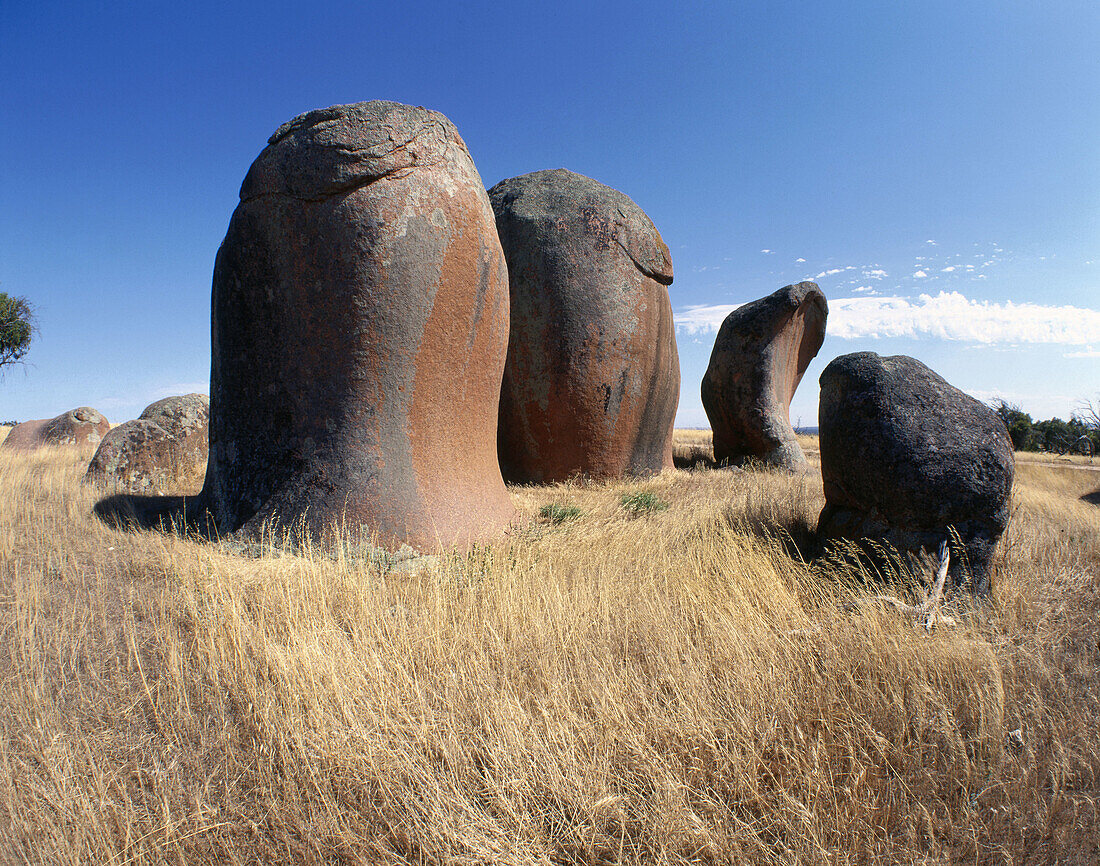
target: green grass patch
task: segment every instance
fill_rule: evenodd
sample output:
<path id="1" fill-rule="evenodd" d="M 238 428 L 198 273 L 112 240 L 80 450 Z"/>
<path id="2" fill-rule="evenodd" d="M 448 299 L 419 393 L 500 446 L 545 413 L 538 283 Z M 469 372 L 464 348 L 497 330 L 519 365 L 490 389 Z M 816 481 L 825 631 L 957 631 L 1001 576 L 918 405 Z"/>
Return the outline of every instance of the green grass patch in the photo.
<path id="1" fill-rule="evenodd" d="M 623 508 L 635 515 L 663 511 L 669 509 L 669 503 L 661 499 L 654 493 L 646 491 L 621 494 L 620 503 Z"/>
<path id="2" fill-rule="evenodd" d="M 565 505 L 557 503 L 550 503 L 541 507 L 539 511 L 539 517 L 548 521 L 552 524 L 556 525 L 575 520 L 581 516 L 583 512 L 577 506 L 571 505 Z"/>

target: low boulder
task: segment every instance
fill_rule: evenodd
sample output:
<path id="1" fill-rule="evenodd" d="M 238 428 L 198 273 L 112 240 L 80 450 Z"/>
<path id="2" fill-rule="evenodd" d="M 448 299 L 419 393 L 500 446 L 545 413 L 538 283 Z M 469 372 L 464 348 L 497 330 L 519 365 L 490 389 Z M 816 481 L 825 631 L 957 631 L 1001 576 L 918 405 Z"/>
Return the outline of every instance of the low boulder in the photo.
<path id="1" fill-rule="evenodd" d="M 149 405 L 138 418 L 115 427 L 103 439 L 86 472 L 85 481 L 115 486 L 118 491 L 137 494 L 163 494 L 198 480 L 205 469 L 208 451 L 209 398 L 201 393 L 166 398 Z"/>
<path id="2" fill-rule="evenodd" d="M 44 446 L 79 446 L 85 444 L 97 445 L 111 428 L 108 420 L 94 408 L 84 406 L 68 411 L 52 419 L 42 419 L 23 422 L 14 426 L 0 445 L 4 449 L 22 452 L 29 452 Z"/>
<path id="3" fill-rule="evenodd" d="M 824 294 L 813 281 L 785 286 L 769 296 L 736 308 L 721 324 L 701 387 L 702 402 L 713 430 L 714 458 L 717 463 L 740 465 L 751 459 L 792 471 L 806 471 L 806 460 L 789 419 L 789 405 L 804 372 L 823 344 L 828 307 Z"/>
<path id="4" fill-rule="evenodd" d="M 908 356 L 881 357 L 869 351 L 837 357 L 822 373 L 819 412 L 821 464 L 826 505 L 819 518 L 818 531 L 822 537 L 885 542 L 901 552 L 934 551 L 946 537 L 952 545 L 951 579 L 979 595 L 988 594 L 991 563 L 995 545 L 1007 526 L 1015 459 L 1007 429 L 996 412 L 953 386 L 922 363 Z M 950 531 L 957 533 L 961 548 Z"/>

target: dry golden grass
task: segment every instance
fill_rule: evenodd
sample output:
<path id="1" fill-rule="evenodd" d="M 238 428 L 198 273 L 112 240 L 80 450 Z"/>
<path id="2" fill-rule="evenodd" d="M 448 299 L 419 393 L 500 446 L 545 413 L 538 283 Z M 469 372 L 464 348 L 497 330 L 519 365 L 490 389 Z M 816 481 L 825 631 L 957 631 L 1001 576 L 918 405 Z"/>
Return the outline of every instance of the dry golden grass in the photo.
<path id="1" fill-rule="evenodd" d="M 489 863 L 733 862 L 770 863 L 950 862 L 1093 863 L 1099 856 L 1100 705 L 1094 684 L 1100 664 L 1100 508 L 1083 498 L 1098 487 L 1094 473 L 1021 464 L 1011 525 L 996 564 L 994 604 L 955 612 L 962 625 L 929 633 L 886 611 L 842 612 L 840 602 L 864 591 L 858 566 L 798 557 L 822 504 L 820 482 L 770 472 L 674 471 L 644 482 L 516 489 L 513 497 L 531 521 L 508 542 L 451 558 L 421 577 L 384 578 L 363 562 L 279 553 L 248 560 L 209 543 L 153 532 L 117 532 L 91 516 L 98 492 L 79 483 L 89 454 L 49 451 L 0 461 L 0 862 L 87 863 L 414 862 Z M 643 491 L 671 507 L 630 513 L 621 498 Z M 554 524 L 537 516 L 550 503 L 576 507 L 581 514 Z"/>
<path id="2" fill-rule="evenodd" d="M 1085 468 L 1091 468 L 1095 470 L 1100 470 L 1100 457 L 1077 454 L 1058 455 L 1044 452 L 1016 452 L 1017 463 L 1028 463 L 1051 464 L 1058 466 L 1075 466 Z"/>
<path id="3" fill-rule="evenodd" d="M 674 462 L 677 468 L 691 469 L 696 468 L 714 468 L 712 431 L 708 429 L 683 428 L 674 430 Z M 796 434 L 796 438 L 812 466 L 816 467 L 820 464 L 814 461 L 819 458 L 818 436 L 813 435 Z"/>

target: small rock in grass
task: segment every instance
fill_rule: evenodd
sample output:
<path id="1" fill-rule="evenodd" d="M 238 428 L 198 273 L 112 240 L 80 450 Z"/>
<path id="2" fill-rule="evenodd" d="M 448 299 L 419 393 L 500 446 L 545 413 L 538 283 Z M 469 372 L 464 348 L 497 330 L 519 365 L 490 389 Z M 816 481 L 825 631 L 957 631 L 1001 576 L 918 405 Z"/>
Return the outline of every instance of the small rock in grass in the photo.
<path id="1" fill-rule="evenodd" d="M 78 446 L 86 443 L 97 445 L 110 429 L 110 422 L 96 410 L 90 407 L 78 407 L 51 419 L 42 419 L 23 422 L 13 427 L 0 445 L 4 449 L 26 453 L 45 446 Z"/>

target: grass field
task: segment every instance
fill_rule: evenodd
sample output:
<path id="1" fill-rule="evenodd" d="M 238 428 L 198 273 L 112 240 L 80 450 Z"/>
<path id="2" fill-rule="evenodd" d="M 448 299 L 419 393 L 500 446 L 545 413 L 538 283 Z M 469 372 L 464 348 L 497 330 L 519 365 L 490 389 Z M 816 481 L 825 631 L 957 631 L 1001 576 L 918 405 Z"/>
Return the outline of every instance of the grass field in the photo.
<path id="1" fill-rule="evenodd" d="M 0 460 L 0 862 L 65 863 L 727 863 L 1094 863 L 1100 861 L 1100 473 L 1019 462 L 1011 522 L 995 563 L 993 603 L 978 610 L 955 598 L 948 607 L 958 625 L 927 631 L 873 604 L 846 613 L 844 601 L 884 590 L 844 557 L 803 559 L 822 500 L 819 478 L 698 468 L 631 483 L 516 488 L 512 495 L 528 520 L 507 542 L 448 558 L 421 575 L 385 575 L 369 562 L 300 551 L 245 558 L 218 545 L 156 532 L 116 532 L 91 515 L 98 493 L 80 483 L 88 453 L 47 451 Z M 688 431 L 676 439 L 680 461 L 707 450 L 706 434 Z M 897 578 L 889 591 L 911 599 L 923 592 L 918 580 Z"/>

